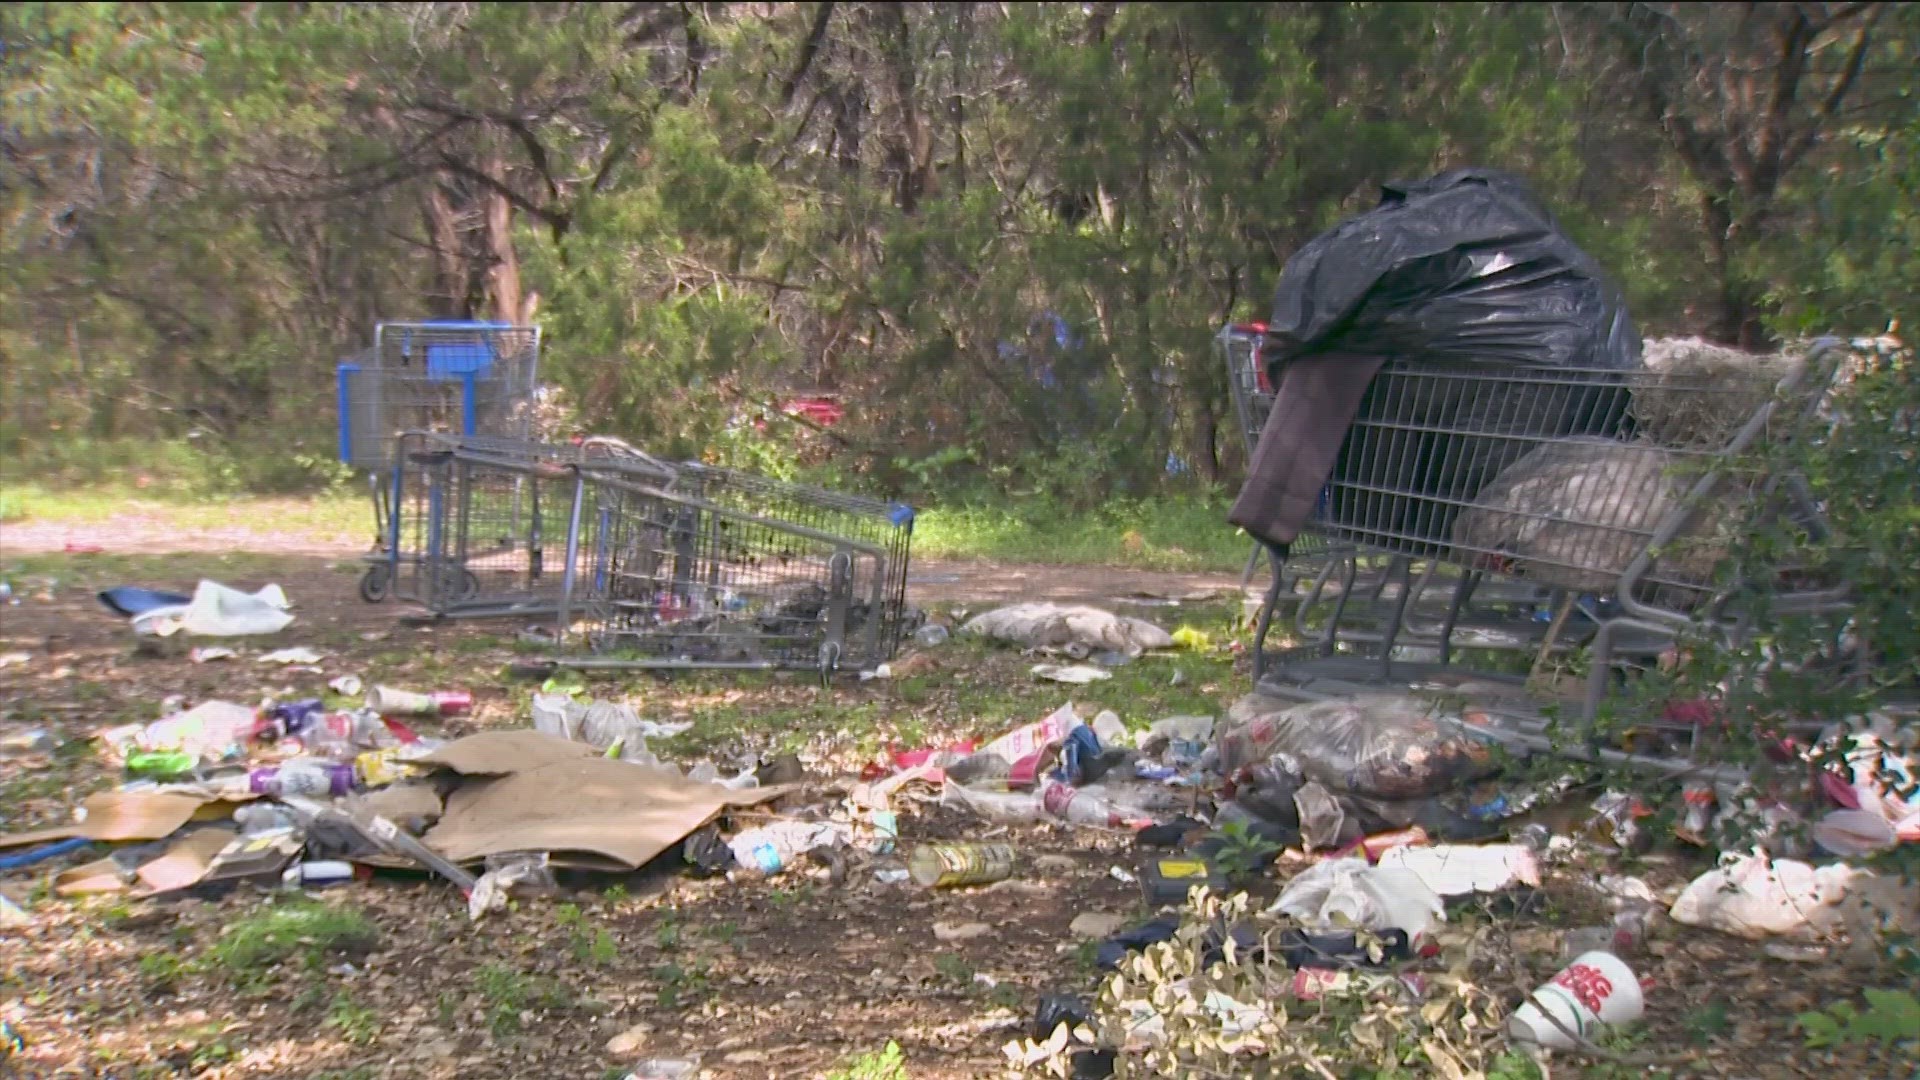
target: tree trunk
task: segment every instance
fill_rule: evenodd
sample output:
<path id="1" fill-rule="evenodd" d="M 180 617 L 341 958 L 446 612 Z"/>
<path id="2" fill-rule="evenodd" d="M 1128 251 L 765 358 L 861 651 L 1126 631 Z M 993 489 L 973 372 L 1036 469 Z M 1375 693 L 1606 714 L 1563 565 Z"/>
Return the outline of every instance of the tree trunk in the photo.
<path id="1" fill-rule="evenodd" d="M 492 262 L 488 280 L 490 301 L 495 319 L 517 325 L 523 324 L 527 317 L 517 256 L 512 237 L 513 207 L 501 189 L 490 189 L 486 195 L 486 238 Z M 485 165 L 489 177 L 501 185 L 505 183 L 505 163 L 497 152 L 487 157 Z"/>

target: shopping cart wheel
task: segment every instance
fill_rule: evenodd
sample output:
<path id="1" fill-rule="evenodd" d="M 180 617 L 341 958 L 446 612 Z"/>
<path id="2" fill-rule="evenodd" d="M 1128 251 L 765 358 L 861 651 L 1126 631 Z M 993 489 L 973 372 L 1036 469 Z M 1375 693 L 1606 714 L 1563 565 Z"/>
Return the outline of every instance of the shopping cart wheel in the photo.
<path id="1" fill-rule="evenodd" d="M 392 567 L 384 562 L 370 565 L 360 579 L 358 588 L 360 597 L 367 603 L 381 603 L 389 597 L 392 581 Z"/>

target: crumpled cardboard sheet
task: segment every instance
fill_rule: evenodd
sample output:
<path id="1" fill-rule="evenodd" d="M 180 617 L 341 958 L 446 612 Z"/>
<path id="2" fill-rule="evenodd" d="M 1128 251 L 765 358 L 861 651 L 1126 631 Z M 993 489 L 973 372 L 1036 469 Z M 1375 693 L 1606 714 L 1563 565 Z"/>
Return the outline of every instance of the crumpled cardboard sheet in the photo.
<path id="1" fill-rule="evenodd" d="M 766 803 L 791 790 L 791 786 L 736 790 L 689 780 L 672 770 L 595 757 L 537 763 L 498 778 L 470 779 L 448 795 L 441 821 L 422 838 L 427 845 L 455 863 L 508 852 L 548 852 L 573 863 L 634 870 L 667 850 L 728 808 Z M 501 766 L 491 755 L 473 755 L 462 739 L 434 755 L 443 761 L 463 761 L 476 772 Z M 550 736 L 522 732 L 497 734 L 531 735 L 560 747 L 585 749 Z M 539 744 L 517 739 L 522 747 L 539 751 Z"/>

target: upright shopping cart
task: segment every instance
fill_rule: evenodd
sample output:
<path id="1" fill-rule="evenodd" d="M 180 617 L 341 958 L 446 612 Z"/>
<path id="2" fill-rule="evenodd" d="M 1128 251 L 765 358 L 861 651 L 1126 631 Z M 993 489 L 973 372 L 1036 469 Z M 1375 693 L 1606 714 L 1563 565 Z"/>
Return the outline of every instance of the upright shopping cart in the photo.
<path id="1" fill-rule="evenodd" d="M 378 324 L 371 347 L 338 366 L 336 372 L 339 460 L 368 475 L 374 514 L 375 550 L 360 584 L 361 596 L 370 602 L 383 601 L 392 589 L 401 523 L 395 516 L 400 491 L 413 487 L 395 472 L 402 467 L 400 434 L 414 432 L 524 440 L 531 438 L 540 338 L 539 329 L 498 323 L 453 321 Z"/>
<path id="2" fill-rule="evenodd" d="M 910 626 L 904 598 L 914 512 L 908 507 L 693 463 L 676 465 L 671 486 L 627 462 L 607 461 L 580 465 L 566 563 L 570 575 L 560 619 L 563 655 L 556 663 L 575 667 L 813 669 L 826 676 L 845 668 L 867 669 L 892 657 Z"/>
<path id="3" fill-rule="evenodd" d="M 1228 324 L 1215 336 L 1215 355 L 1224 366 L 1237 421 L 1242 429 L 1246 455 L 1251 462 L 1273 406 L 1276 392 L 1262 356 L 1266 331 L 1265 323 Z M 1317 534 L 1307 533 L 1294 540 L 1285 559 L 1273 567 L 1283 581 L 1280 596 L 1298 598 L 1301 584 L 1314 580 L 1316 596 L 1340 587 L 1319 575 L 1325 569 L 1329 576 L 1351 565 L 1357 572 L 1367 557 L 1348 544 L 1333 544 Z M 1383 565 L 1371 567 L 1365 577 L 1346 583 L 1349 590 L 1357 589 L 1376 601 L 1406 585 L 1411 561 L 1403 556 L 1388 556 L 1375 560 Z M 1267 548 L 1255 540 L 1241 578 L 1241 589 L 1247 588 Z"/>
<path id="4" fill-rule="evenodd" d="M 1372 626 L 1347 622 L 1337 602 L 1320 634 L 1307 645 L 1268 653 L 1265 641 L 1279 590 L 1270 593 L 1254 643 L 1256 679 L 1264 692 L 1305 700 L 1436 680 L 1519 681 L 1494 672 L 1461 670 L 1461 651 L 1502 645 L 1463 634 L 1462 614 L 1489 580 L 1548 588 L 1558 608 L 1543 645 L 1585 648 L 1588 665 L 1584 694 L 1571 711 L 1590 726 L 1625 673 L 1645 666 L 1684 636 L 1705 634 L 1733 644 L 1752 632 L 1755 611 L 1834 610 L 1847 603 L 1843 585 L 1798 578 L 1785 567 L 1750 580 L 1731 577 L 1733 547 L 1758 515 L 1787 515 L 1817 533 L 1820 511 L 1798 479 L 1733 467 L 1765 442 L 1792 438 L 1824 403 L 1840 353 L 1835 342 L 1821 342 L 1787 381 L 1757 400 L 1714 378 L 1637 370 L 1574 370 L 1487 363 L 1389 362 L 1371 382 L 1333 468 L 1325 508 L 1306 528 L 1325 541 L 1417 561 L 1427 567 Z M 1502 738 L 1527 748 L 1548 746 L 1546 717 L 1516 696 L 1501 701 Z M 1595 754 L 1673 771 L 1696 767 L 1685 756 L 1646 762 L 1608 750 Z M 1576 641 L 1554 642 L 1575 607 L 1586 609 Z M 1428 661 L 1402 661 L 1409 644 L 1432 651 Z M 1538 635 L 1507 645 L 1535 648 Z"/>

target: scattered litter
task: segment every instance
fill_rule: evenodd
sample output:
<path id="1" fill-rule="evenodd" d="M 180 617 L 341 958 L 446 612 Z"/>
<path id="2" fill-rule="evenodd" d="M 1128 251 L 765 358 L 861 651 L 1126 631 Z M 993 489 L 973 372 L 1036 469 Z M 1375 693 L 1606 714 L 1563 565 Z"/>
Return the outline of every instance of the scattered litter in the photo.
<path id="1" fill-rule="evenodd" d="M 640 718 L 630 706 L 618 703 L 598 701 L 582 703 L 568 695 L 535 693 L 532 708 L 534 730 L 559 738 L 582 743 L 604 752 L 617 749 L 618 759 L 658 765 L 660 760 L 651 752 L 647 740 L 670 738 L 690 729 L 691 723 L 664 724 Z"/>
<path id="2" fill-rule="evenodd" d="M 1370 866 L 1365 859 L 1334 859 L 1317 863 L 1292 879 L 1269 911 L 1294 916 L 1307 930 L 1400 929 L 1411 938 L 1420 937 L 1445 918 L 1442 900 L 1418 876 L 1409 870 Z"/>
<path id="3" fill-rule="evenodd" d="M 1762 939 L 1770 936 L 1819 938 L 1837 929 L 1842 919 L 1840 904 L 1856 871 L 1842 863 L 1817 869 L 1798 860 L 1772 859 L 1758 848 L 1751 854 L 1727 853 L 1721 866 L 1691 881 L 1669 910 L 1672 918 L 1681 924 L 1718 930 L 1748 939 Z"/>
<path id="4" fill-rule="evenodd" d="M 24 927 L 30 925 L 35 921 L 33 916 L 5 895 L 0 894 L 0 929 L 8 929 Z"/>
<path id="5" fill-rule="evenodd" d="M 510 894 L 516 889 L 551 889 L 556 885 L 549 863 L 549 856 L 543 852 L 490 856 L 486 861 L 486 871 L 476 880 L 468 898 L 469 921 L 477 921 L 491 911 L 505 910 Z"/>
<path id="6" fill-rule="evenodd" d="M 167 637 L 182 631 L 198 636 L 240 636 L 273 634 L 282 630 L 294 620 L 288 609 L 290 604 L 279 585 L 269 585 L 252 594 L 244 593 L 215 582 L 202 580 L 188 602 L 147 607 L 132 616 L 132 627 L 137 634 Z"/>
<path id="7" fill-rule="evenodd" d="M 935 623 L 930 623 L 919 628 L 914 635 L 915 646 L 922 648 L 933 648 L 945 644 L 951 635 L 946 626 Z"/>
<path id="8" fill-rule="evenodd" d="M 826 822 L 778 821 L 741 832 L 728 842 L 738 864 L 768 875 L 777 874 L 790 867 L 803 856 L 819 848 L 846 847 L 852 841 L 852 827 L 843 823 Z"/>
<path id="9" fill-rule="evenodd" d="M 1151 623 L 1087 606 L 1070 606 L 1048 603 L 1025 603 L 1005 607 L 976 616 L 961 627 L 963 633 L 973 634 L 1031 649 L 1060 651 L 1080 658 L 1105 650 L 1119 650 L 1134 656 L 1145 651 L 1170 648 L 1175 644 L 1170 634 Z"/>
<path id="10" fill-rule="evenodd" d="M 1138 880 L 1134 874 L 1121 867 L 1115 866 L 1110 868 L 1109 875 L 1115 880 L 1123 884 L 1137 884 Z"/>
<path id="11" fill-rule="evenodd" d="M 1319 783 L 1307 783 L 1296 789 L 1293 798 L 1302 839 L 1307 851 L 1338 847 L 1345 826 L 1345 813 L 1336 799 Z"/>
<path id="12" fill-rule="evenodd" d="M 1640 983 L 1630 968 L 1619 958 L 1604 952 L 1591 952 L 1581 956 L 1539 988 L 1509 1019 L 1507 1031 L 1513 1039 L 1550 1048 L 1567 1048 L 1593 1044 L 1606 1028 L 1632 1024 L 1644 1014 L 1644 1002 Z"/>
<path id="13" fill-rule="evenodd" d="M 30 663 L 33 654 L 21 651 L 14 651 L 0 654 L 0 669 Z"/>
<path id="14" fill-rule="evenodd" d="M 876 871 L 874 876 L 876 881 L 882 884 L 890 885 L 903 884 L 910 880 L 911 872 L 903 868 L 884 868 Z"/>
<path id="15" fill-rule="evenodd" d="M 1340 791 L 1398 800 L 1437 795 L 1489 774 L 1498 766 L 1492 747 L 1449 722 L 1433 703 L 1411 695 L 1375 693 L 1298 705 L 1260 694 L 1244 696 L 1229 712 L 1230 726 L 1216 746 L 1217 770 L 1228 777 L 1277 753 L 1287 753 L 1306 777 Z"/>
<path id="16" fill-rule="evenodd" d="M 323 861 L 301 862 L 289 867 L 281 876 L 284 887 L 312 889 L 349 883 L 355 879 L 355 869 L 351 864 L 340 860 L 321 860 Z"/>
<path id="17" fill-rule="evenodd" d="M 1517 884 L 1540 887 L 1540 872 L 1534 852 L 1520 844 L 1477 846 L 1451 845 L 1393 847 L 1379 857 L 1379 867 L 1384 870 L 1402 870 L 1411 873 L 1435 894 L 1444 897 L 1497 892 Z"/>
<path id="18" fill-rule="evenodd" d="M 1211 651 L 1213 644 L 1210 635 L 1191 627 L 1181 626 L 1170 635 L 1174 646 L 1189 651 L 1200 652 Z"/>
<path id="19" fill-rule="evenodd" d="M 908 859 L 908 870 L 914 882 L 924 888 L 938 888 L 990 883 L 1011 876 L 1015 858 L 1014 848 L 1004 844 L 926 844 L 915 848 Z"/>
<path id="20" fill-rule="evenodd" d="M 472 703 L 471 693 L 465 691 L 444 691 L 425 694 L 376 685 L 366 693 L 366 708 L 383 716 L 447 716 L 468 712 Z"/>
<path id="21" fill-rule="evenodd" d="M 347 675 L 332 679 L 327 686 L 335 692 L 345 697 L 354 697 L 361 694 L 364 685 L 358 676 Z"/>
<path id="22" fill-rule="evenodd" d="M 547 851 L 560 863 L 634 870 L 675 845 L 728 807 L 756 805 L 786 795 L 787 788 L 757 788 L 740 792 L 687 780 L 673 771 L 601 758 L 585 746 L 529 731 L 484 733 L 455 741 L 416 762 L 442 765 L 462 774 L 501 777 L 487 784 L 461 784 L 447 796 L 442 819 L 422 839 L 447 859 L 457 862 L 508 852 Z"/>
<path id="23" fill-rule="evenodd" d="M 1053 665 L 1036 665 L 1031 670 L 1032 675 L 1045 680 L 1076 685 L 1084 685 L 1112 678 L 1112 673 L 1104 668 L 1082 665 L 1063 666 Z"/>
<path id="24" fill-rule="evenodd" d="M 932 932 L 936 940 L 946 943 L 960 942 L 986 936 L 992 933 L 992 929 L 988 924 L 977 922 L 963 923 L 935 922 L 932 927 Z"/>
<path id="25" fill-rule="evenodd" d="M 324 659 L 324 655 L 306 647 L 298 647 L 278 650 L 261 655 L 256 662 L 280 664 L 316 664 Z"/>
<path id="26" fill-rule="evenodd" d="M 239 654 L 231 648 L 216 646 L 210 647 L 199 647 L 191 649 L 188 654 L 190 662 L 200 664 L 221 660 L 234 658 Z"/>

